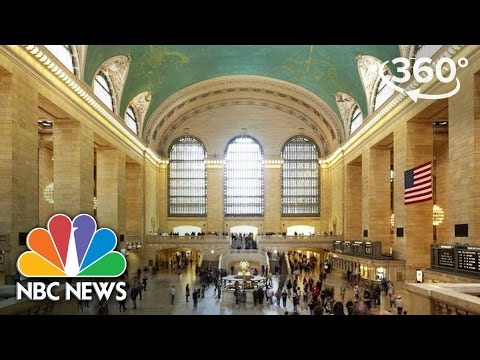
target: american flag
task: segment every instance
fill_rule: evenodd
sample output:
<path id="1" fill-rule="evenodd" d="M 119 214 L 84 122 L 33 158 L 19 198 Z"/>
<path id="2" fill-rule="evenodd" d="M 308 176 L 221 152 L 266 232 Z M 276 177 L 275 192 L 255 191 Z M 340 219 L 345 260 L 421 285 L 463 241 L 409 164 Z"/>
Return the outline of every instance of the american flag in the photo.
<path id="1" fill-rule="evenodd" d="M 412 169 L 408 170 L 404 172 L 405 186 L 405 205 L 427 201 L 432 199 L 432 162 L 430 162 L 420 165 Z"/>

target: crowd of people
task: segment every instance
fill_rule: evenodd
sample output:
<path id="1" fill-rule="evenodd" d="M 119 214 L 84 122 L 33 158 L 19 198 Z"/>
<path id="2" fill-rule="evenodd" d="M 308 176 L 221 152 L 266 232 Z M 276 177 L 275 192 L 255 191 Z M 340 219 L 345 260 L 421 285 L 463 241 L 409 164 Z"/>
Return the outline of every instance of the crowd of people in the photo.
<path id="1" fill-rule="evenodd" d="M 266 266 L 261 266 L 261 273 L 267 278 L 266 283 L 248 292 L 239 285 L 233 292 L 234 305 L 240 306 L 247 303 L 247 298 L 251 296 L 255 307 L 267 305 L 271 306 L 275 305 L 287 311 L 287 303 L 293 305 L 293 314 L 306 313 L 313 315 L 365 315 L 372 314 L 372 309 L 380 305 L 381 301 L 387 301 L 385 314 L 392 314 L 392 308 L 400 315 L 406 313 L 401 295 L 396 294 L 393 282 L 384 279 L 380 282 L 368 282 L 348 272 L 342 284 L 336 288 L 326 283 L 331 270 L 330 263 L 324 263 L 318 267 L 319 261 L 314 255 L 308 257 L 304 254 L 294 252 L 286 254 L 291 270 L 291 276 L 287 272 L 287 267 L 283 256 L 279 257 L 279 262 L 274 264 L 273 272 Z M 205 298 L 206 290 L 213 286 L 213 297 L 222 298 L 222 278 L 227 275 L 227 271 L 210 266 L 202 267 L 195 266 L 196 282 L 186 284 L 184 293 L 173 284 L 168 290 L 170 298 L 170 304 L 174 305 L 178 300 L 176 295 L 183 295 L 187 303 L 193 302 L 193 308 L 197 307 L 199 300 Z M 118 302 L 119 313 L 127 311 L 127 302 L 131 301 L 131 310 L 137 309 L 137 300 L 141 301 L 146 294 L 148 282 L 148 269 L 142 270 L 138 269 L 136 276 L 126 280 L 127 298 Z M 104 300 L 99 300 L 97 307 L 97 313 L 101 315 L 109 314 L 108 303 Z M 79 301 L 78 308 L 80 312 L 91 305 L 87 302 Z M 345 301 L 348 286 L 354 295 Z M 272 279 L 274 275 L 278 276 L 275 289 Z"/>

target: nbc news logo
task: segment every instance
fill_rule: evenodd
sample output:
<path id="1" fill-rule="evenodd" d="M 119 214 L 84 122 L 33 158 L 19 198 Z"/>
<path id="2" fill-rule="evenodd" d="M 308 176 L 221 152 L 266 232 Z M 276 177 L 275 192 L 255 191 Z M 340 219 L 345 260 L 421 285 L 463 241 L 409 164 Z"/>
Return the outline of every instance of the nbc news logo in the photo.
<path id="1" fill-rule="evenodd" d="M 21 254 L 17 261 L 17 269 L 24 277 L 45 278 L 90 278 L 94 277 L 113 278 L 120 276 L 126 269 L 126 259 L 121 253 L 114 251 L 117 243 L 116 235 L 111 229 L 105 228 L 98 229 L 95 219 L 87 214 L 80 214 L 72 220 L 67 216 L 62 214 L 57 214 L 50 218 L 47 225 L 48 230 L 41 228 L 34 229 L 28 234 L 27 245 L 30 250 Z M 80 300 L 91 300 L 91 295 L 94 291 L 100 299 L 109 299 L 114 289 L 118 292 L 115 300 L 123 300 L 127 297 L 126 286 L 125 282 L 77 282 L 74 286 L 65 282 L 65 299 L 70 300 L 72 296 Z M 32 300 L 43 300 L 47 297 L 53 301 L 57 301 L 61 298 L 56 295 L 54 289 L 60 286 L 60 282 L 54 281 L 47 285 L 42 282 L 28 282 L 26 288 L 18 282 L 16 296 L 19 301 L 23 295 Z"/>

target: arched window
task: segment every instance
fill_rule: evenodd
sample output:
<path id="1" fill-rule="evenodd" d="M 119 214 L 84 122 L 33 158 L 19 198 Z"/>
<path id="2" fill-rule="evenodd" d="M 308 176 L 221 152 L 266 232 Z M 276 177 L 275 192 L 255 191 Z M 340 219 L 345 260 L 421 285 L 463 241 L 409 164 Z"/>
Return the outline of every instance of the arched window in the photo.
<path id="1" fill-rule="evenodd" d="M 44 45 L 51 54 L 56 58 L 69 70 L 76 75 L 76 69 L 77 68 L 71 45 Z"/>
<path id="2" fill-rule="evenodd" d="M 415 56 L 415 58 L 427 57 L 432 58 L 438 51 L 443 45 L 416 45 Z"/>
<path id="3" fill-rule="evenodd" d="M 112 93 L 111 88 L 109 84 L 105 75 L 100 71 L 95 77 L 93 90 L 95 95 L 111 110 L 114 111 Z"/>
<path id="4" fill-rule="evenodd" d="M 263 156 L 261 148 L 257 141 L 248 136 L 240 136 L 231 140 L 227 147 L 225 158 L 225 180 L 224 184 L 225 200 L 224 210 L 226 216 L 259 216 L 263 215 L 264 204 L 263 195 Z"/>
<path id="5" fill-rule="evenodd" d="M 379 80 L 381 81 L 378 81 L 375 93 L 374 106 L 374 111 L 381 107 L 386 100 L 391 96 L 393 95 L 394 91 L 390 86 L 387 86 L 387 82 L 382 79 Z M 385 75 L 390 75 L 386 69 L 385 71 Z"/>
<path id="6" fill-rule="evenodd" d="M 133 109 L 131 106 L 129 106 L 126 111 L 125 116 L 125 120 L 126 124 L 134 133 L 138 135 L 138 123 L 137 118 Z"/>
<path id="7" fill-rule="evenodd" d="M 282 215 L 287 216 L 319 216 L 319 185 L 318 162 L 318 151 L 316 145 L 309 139 L 303 136 L 296 136 L 288 141 L 284 146 L 282 153 L 283 164 L 282 165 Z"/>
<path id="8" fill-rule="evenodd" d="M 185 136 L 177 139 L 171 147 L 169 155 L 169 216 L 205 216 L 207 212 L 206 181 L 206 168 L 205 164 L 206 152 L 202 143 L 196 138 L 189 136 Z"/>
<path id="9" fill-rule="evenodd" d="M 361 111 L 358 105 L 355 105 L 353 110 L 352 113 L 350 121 L 350 133 L 352 133 L 362 124 L 363 120 L 363 116 Z"/>

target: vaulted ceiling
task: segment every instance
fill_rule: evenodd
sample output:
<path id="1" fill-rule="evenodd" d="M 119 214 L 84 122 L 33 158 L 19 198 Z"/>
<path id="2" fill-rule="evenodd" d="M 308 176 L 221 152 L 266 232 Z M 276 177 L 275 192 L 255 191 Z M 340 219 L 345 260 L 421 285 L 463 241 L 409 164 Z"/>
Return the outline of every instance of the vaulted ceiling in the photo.
<path id="1" fill-rule="evenodd" d="M 129 56 L 131 60 L 118 113 L 123 114 L 131 100 L 144 91 L 151 91 L 151 102 L 143 124 L 145 129 L 151 116 L 163 101 L 173 94 L 186 87 L 199 82 L 221 76 L 232 75 L 251 75 L 264 76 L 289 82 L 306 89 L 324 100 L 337 115 L 341 119 L 335 99 L 335 93 L 342 92 L 351 95 L 360 105 L 364 114 L 368 114 L 366 95 L 357 69 L 357 55 L 369 55 L 384 61 L 400 56 L 399 45 L 311 45 L 267 46 L 254 45 L 239 46 L 205 45 L 89 45 L 86 58 L 84 80 L 91 85 L 98 69 L 106 60 L 119 55 Z"/>

